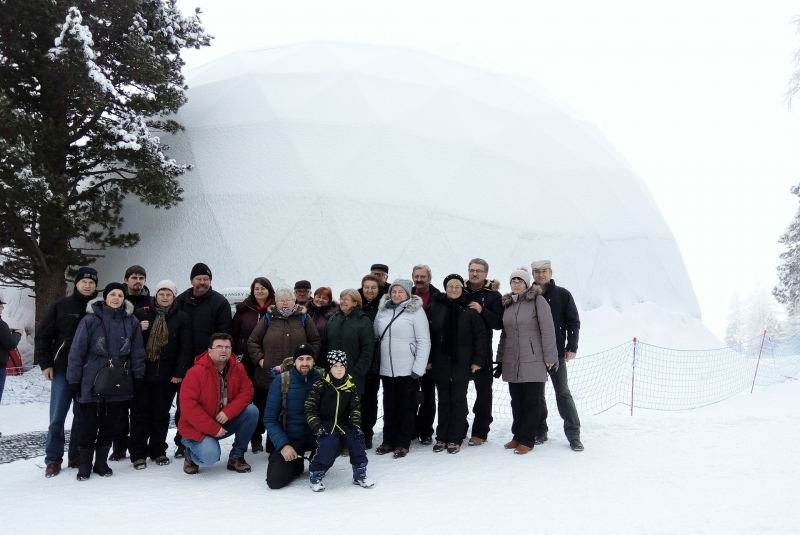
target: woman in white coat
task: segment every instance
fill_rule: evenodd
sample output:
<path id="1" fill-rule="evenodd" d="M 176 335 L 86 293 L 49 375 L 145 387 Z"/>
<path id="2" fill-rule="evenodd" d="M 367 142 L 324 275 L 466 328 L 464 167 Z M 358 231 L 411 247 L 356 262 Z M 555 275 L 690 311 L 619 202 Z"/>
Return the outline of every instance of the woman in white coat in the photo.
<path id="1" fill-rule="evenodd" d="M 391 285 L 388 294 L 382 297 L 374 323 L 375 338 L 380 340 L 380 372 L 383 390 L 384 427 L 382 444 L 375 450 L 379 456 L 393 451 L 395 459 L 407 456 L 413 435 L 416 410 L 416 392 L 418 388 L 418 379 L 425 373 L 431 346 L 428 321 L 420 297 L 412 295 L 412 281 L 398 278 Z"/>

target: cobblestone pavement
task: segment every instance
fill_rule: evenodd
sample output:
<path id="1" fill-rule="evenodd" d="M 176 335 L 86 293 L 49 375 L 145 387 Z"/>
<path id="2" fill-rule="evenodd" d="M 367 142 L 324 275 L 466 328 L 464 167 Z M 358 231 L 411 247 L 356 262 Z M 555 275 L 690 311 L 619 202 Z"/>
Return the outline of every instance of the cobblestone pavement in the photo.
<path id="1" fill-rule="evenodd" d="M 18 460 L 29 459 L 37 457 L 44 456 L 47 431 L 37 431 L 5 436 L 0 437 L 0 464 L 9 463 Z M 65 431 L 67 445 L 68 444 L 70 433 Z"/>

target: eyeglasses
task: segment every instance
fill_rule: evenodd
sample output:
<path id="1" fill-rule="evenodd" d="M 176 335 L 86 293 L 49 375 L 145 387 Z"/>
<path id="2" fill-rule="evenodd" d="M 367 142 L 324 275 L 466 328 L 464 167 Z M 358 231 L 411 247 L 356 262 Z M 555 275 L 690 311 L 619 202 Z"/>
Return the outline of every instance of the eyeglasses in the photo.
<path id="1" fill-rule="evenodd" d="M 282 300 L 277 300 L 277 303 L 282 304 L 288 304 L 294 301 L 291 299 L 280 299 Z"/>
<path id="2" fill-rule="evenodd" d="M 484 273 L 485 271 L 486 270 L 469 269 L 468 272 L 470 274 L 475 274 Z"/>
<path id="3" fill-rule="evenodd" d="M 211 348 L 212 350 L 225 351 L 230 351 L 232 350 L 232 346 L 228 346 L 230 345 L 226 346 L 215 346 Z"/>
<path id="4" fill-rule="evenodd" d="M 373 272 L 370 274 L 376 277 L 383 278 L 388 276 L 388 274 L 380 272 Z"/>
<path id="5" fill-rule="evenodd" d="M 510 281 L 511 284 L 527 284 L 521 279 L 519 279 L 515 278 Z"/>
<path id="6" fill-rule="evenodd" d="M 459 285 L 450 285 L 446 286 L 446 289 L 449 290 L 462 289 L 462 287 L 459 283 Z"/>

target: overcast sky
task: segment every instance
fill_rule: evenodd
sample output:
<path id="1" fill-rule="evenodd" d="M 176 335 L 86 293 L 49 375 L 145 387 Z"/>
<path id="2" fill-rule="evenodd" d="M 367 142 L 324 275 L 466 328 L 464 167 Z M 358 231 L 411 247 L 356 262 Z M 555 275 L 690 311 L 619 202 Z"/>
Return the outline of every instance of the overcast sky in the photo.
<path id="1" fill-rule="evenodd" d="M 328 0 L 178 0 L 185 14 L 199 3 L 205 28 L 216 37 L 211 48 L 185 54 L 188 69 L 230 52 L 320 39 L 411 46 L 468 59 L 501 71 L 529 76 L 598 126 L 647 183 L 678 242 L 702 310 L 704 323 L 720 338 L 724 337 L 727 309 L 734 290 L 745 294 L 758 286 L 770 289 L 777 281 L 775 269 L 782 248 L 776 241 L 799 207 L 789 188 L 800 180 L 800 100 L 790 110 L 782 99 L 792 70 L 792 55 L 800 45 L 793 18 L 800 14 L 800 1 L 764 0 L 687 1 L 673 0 L 570 1 Z"/>

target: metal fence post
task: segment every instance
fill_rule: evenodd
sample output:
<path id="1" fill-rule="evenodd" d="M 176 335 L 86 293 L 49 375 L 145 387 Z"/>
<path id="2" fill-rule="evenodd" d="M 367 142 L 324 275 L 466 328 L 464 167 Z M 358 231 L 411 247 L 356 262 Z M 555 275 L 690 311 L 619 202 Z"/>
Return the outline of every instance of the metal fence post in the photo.
<path id="1" fill-rule="evenodd" d="M 633 339 L 633 355 L 632 368 L 631 389 L 631 393 L 630 412 L 631 416 L 633 415 L 634 395 L 635 368 L 637 339 L 635 336 Z"/>
<path id="2" fill-rule="evenodd" d="M 767 331 L 765 330 L 764 330 L 761 344 L 758 357 L 757 364 L 755 372 L 753 381 L 751 387 L 751 395 L 753 392 L 756 379 L 760 362 L 761 354 L 762 356 L 763 347 Z"/>

